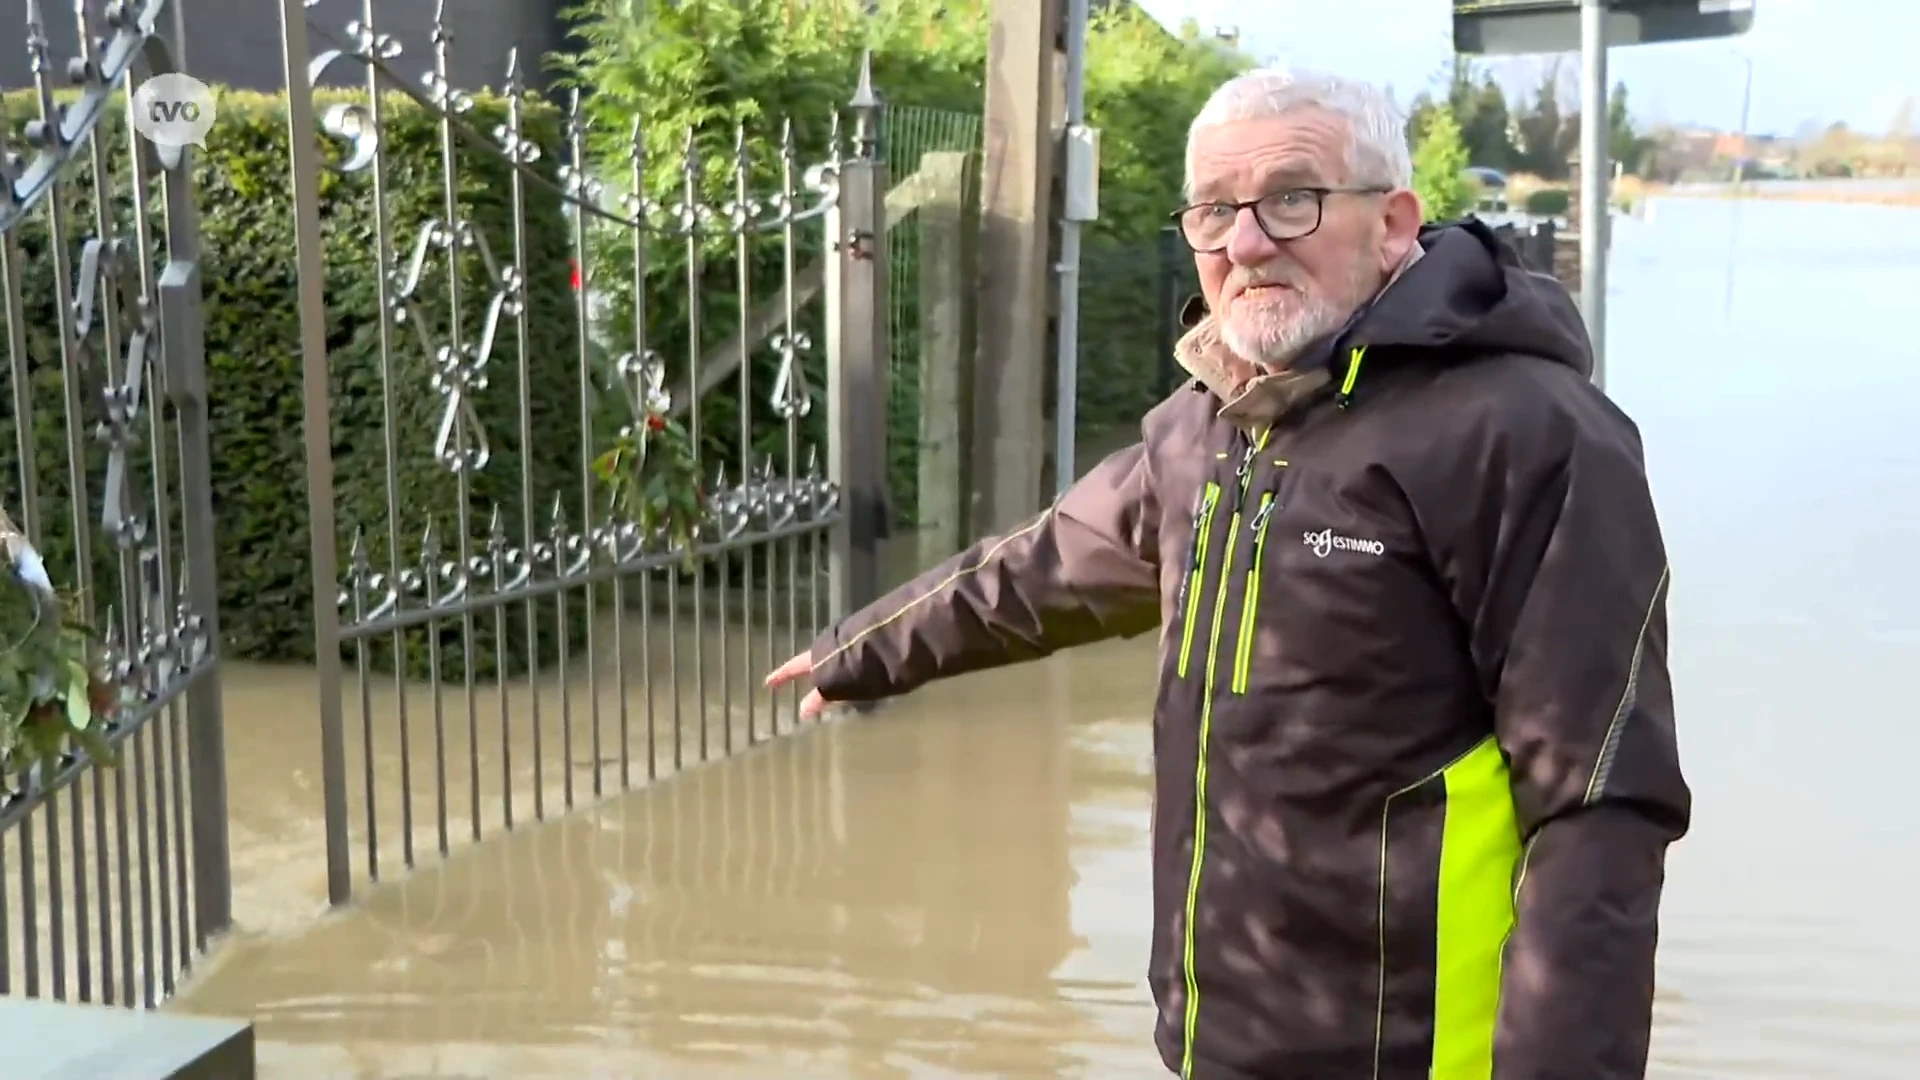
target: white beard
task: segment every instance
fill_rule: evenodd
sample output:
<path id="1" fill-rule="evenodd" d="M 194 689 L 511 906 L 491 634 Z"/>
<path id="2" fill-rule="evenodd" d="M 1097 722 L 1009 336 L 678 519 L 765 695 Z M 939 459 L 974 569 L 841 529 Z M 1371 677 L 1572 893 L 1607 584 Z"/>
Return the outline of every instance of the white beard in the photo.
<path id="1" fill-rule="evenodd" d="M 1288 289 L 1239 296 L 1232 301 L 1221 324 L 1221 338 L 1236 355 L 1269 370 L 1283 369 L 1290 365 L 1311 342 L 1339 328 L 1348 316 L 1320 295 Z"/>
<path id="2" fill-rule="evenodd" d="M 1289 288 L 1242 293 L 1226 305 L 1225 317 L 1220 320 L 1222 341 L 1238 356 L 1272 372 L 1291 366 L 1310 343 L 1338 330 L 1365 301 L 1369 291 L 1369 269 L 1365 259 L 1356 259 L 1350 268 L 1341 296 L 1331 297 L 1319 289 Z M 1297 281 L 1300 279 L 1252 273 L 1248 280 Z"/>

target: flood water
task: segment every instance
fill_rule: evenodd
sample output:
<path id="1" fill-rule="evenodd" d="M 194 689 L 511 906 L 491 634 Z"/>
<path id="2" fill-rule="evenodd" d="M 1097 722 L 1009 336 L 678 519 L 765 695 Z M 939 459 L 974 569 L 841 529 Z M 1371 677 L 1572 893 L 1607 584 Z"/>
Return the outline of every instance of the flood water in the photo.
<path id="1" fill-rule="evenodd" d="M 301 677 L 235 665 L 227 676 L 238 934 L 177 1007 L 256 1018 L 267 1077 L 1158 1077 L 1144 973 L 1148 953 L 1151 639 L 938 685 L 875 714 L 811 728 L 717 764 L 439 858 L 426 823 L 419 870 L 324 918 L 316 731 Z M 1674 566 L 1671 641 L 1685 764 L 1696 793 L 1696 828 L 1670 857 L 1652 1075 L 1677 1078 L 1909 1078 L 1920 1073 L 1920 846 L 1905 839 L 1908 768 L 1920 749 L 1920 341 L 1909 328 L 1920 287 L 1920 210 L 1785 202 L 1739 204 L 1690 199 L 1659 202 L 1645 221 L 1622 220 L 1614 241 L 1609 390 L 1642 424 Z"/>

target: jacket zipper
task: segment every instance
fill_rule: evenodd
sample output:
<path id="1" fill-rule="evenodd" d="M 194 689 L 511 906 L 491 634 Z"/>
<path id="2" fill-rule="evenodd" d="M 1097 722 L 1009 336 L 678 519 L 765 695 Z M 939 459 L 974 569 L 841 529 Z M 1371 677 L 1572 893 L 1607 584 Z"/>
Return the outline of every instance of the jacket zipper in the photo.
<path id="1" fill-rule="evenodd" d="M 1187 572 L 1182 584 L 1180 605 L 1183 609 L 1183 634 L 1177 669 L 1178 677 L 1185 678 L 1188 672 L 1202 584 L 1205 572 L 1212 520 L 1221 490 L 1217 483 L 1209 481 L 1204 491 L 1200 504 L 1195 513 Z"/>
<path id="2" fill-rule="evenodd" d="M 1222 625 L 1232 581 L 1233 556 L 1241 526 L 1246 494 L 1250 483 L 1255 457 L 1265 447 L 1269 431 L 1249 440 L 1234 473 L 1237 489 L 1225 546 L 1225 560 L 1217 587 L 1208 643 L 1196 757 L 1194 844 L 1184 916 L 1183 967 L 1186 995 L 1181 1077 L 1192 1080 L 1199 1005 L 1199 992 L 1195 962 L 1195 932 L 1199 889 L 1207 840 L 1207 763 Z M 1185 676 L 1193 623 L 1192 614 L 1198 604 L 1198 586 L 1203 579 L 1197 572 L 1191 580 L 1196 587 L 1187 604 L 1189 614 L 1180 667 L 1181 676 Z M 1209 524 L 1220 490 L 1218 484 L 1209 482 L 1206 512 Z M 1263 501 L 1263 511 L 1271 499 Z"/>
<path id="3" fill-rule="evenodd" d="M 1208 645 L 1196 760 L 1194 847 L 1185 909 L 1183 963 L 1187 994 L 1182 1080 L 1192 1080 L 1193 1046 L 1197 1023 L 1199 1000 L 1195 963 L 1195 927 L 1198 897 L 1207 833 L 1207 760 L 1221 630 L 1232 574 L 1223 571 L 1218 583 Z M 1236 508 L 1229 522 L 1226 549 L 1231 554 L 1240 530 L 1241 512 Z"/>
<path id="4" fill-rule="evenodd" d="M 1274 494 L 1269 492 L 1263 495 L 1260 506 L 1251 524 L 1254 551 L 1251 566 L 1244 589 L 1232 687 L 1233 693 L 1245 695 L 1248 687 L 1250 663 L 1256 614 L 1263 575 L 1262 569 L 1268 523 L 1276 503 Z"/>

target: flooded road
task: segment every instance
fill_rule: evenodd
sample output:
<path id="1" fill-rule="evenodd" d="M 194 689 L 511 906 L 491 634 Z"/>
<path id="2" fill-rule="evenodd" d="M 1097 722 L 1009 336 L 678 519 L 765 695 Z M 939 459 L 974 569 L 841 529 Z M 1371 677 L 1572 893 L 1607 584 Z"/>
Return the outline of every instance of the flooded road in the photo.
<path id="1" fill-rule="evenodd" d="M 422 868 L 325 918 L 315 726 L 294 675 L 235 666 L 228 675 L 238 937 L 195 982 L 179 1008 L 255 1017 L 266 1077 L 1158 1077 L 1146 984 L 1152 641 L 1142 639 L 933 687 L 878 713 L 808 729 L 717 765 L 437 858 L 430 809 L 414 823 Z M 1651 1075 L 1669 1078 L 1908 1080 L 1920 1072 L 1920 849 L 1906 836 L 1909 769 L 1920 748 L 1920 349 L 1908 327 L 1920 285 L 1920 212 L 1884 207 L 1673 200 L 1620 227 L 1614 246 L 1610 391 L 1642 424 L 1674 566 L 1671 640 L 1684 760 L 1696 797 L 1696 828 L 1671 856 Z M 452 830 L 460 831 L 465 749 L 454 748 Z"/>
<path id="2" fill-rule="evenodd" d="M 1140 709 L 1151 693 L 1150 641 L 1103 646 L 1074 659 L 934 687 L 881 713 L 812 728 L 625 798 L 471 848 L 316 924 L 311 918 L 313 882 L 296 874 L 276 884 L 300 914 L 234 944 L 187 997 L 190 1009 L 256 1017 L 268 1076 L 476 1077 L 1158 1075 L 1143 976 L 1150 899 L 1144 888 L 1150 741 Z M 239 912 L 268 914 L 257 890 Z"/>

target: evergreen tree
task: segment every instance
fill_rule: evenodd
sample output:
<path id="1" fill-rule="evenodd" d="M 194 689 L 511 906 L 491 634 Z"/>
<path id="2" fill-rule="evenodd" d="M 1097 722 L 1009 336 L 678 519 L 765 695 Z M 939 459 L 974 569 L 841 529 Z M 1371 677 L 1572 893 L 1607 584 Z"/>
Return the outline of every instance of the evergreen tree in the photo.
<path id="1" fill-rule="evenodd" d="M 1521 111 L 1517 124 L 1519 136 L 1519 167 L 1547 179 L 1564 179 L 1569 175 L 1568 154 L 1571 146 L 1566 137 L 1569 127 L 1561 112 L 1558 97 L 1558 68 L 1556 64 L 1547 73 L 1536 90 L 1532 101 Z"/>
<path id="2" fill-rule="evenodd" d="M 1431 221 L 1453 220 L 1464 216 L 1472 210 L 1477 200 L 1477 185 L 1465 171 L 1470 163 L 1460 128 L 1449 105 L 1438 105 L 1431 110 L 1421 139 L 1413 153 L 1414 189 L 1422 201 L 1427 219 Z"/>

